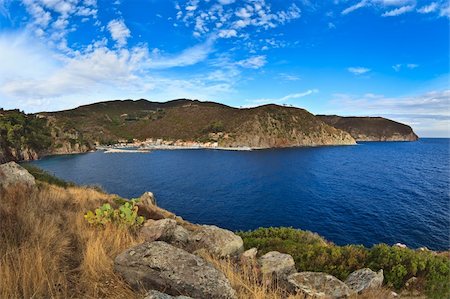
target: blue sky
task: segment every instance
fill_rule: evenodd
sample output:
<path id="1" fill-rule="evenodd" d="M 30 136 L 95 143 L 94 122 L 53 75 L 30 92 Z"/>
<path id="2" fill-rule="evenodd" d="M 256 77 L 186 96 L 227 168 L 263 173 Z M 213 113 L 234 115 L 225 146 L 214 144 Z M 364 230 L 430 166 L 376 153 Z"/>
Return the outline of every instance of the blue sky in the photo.
<path id="1" fill-rule="evenodd" d="M 303 107 L 316 114 L 384 116 L 409 124 L 422 136 L 450 137 L 449 34 L 450 5 L 448 1 L 393 0 L 337 0 L 321 1 L 297 0 L 195 0 L 183 1 L 161 0 L 0 0 L 0 108 L 19 108 L 28 112 L 59 110 L 103 100 L 144 98 L 157 101 L 184 98 L 216 101 L 237 107 L 247 107 L 270 103 Z"/>

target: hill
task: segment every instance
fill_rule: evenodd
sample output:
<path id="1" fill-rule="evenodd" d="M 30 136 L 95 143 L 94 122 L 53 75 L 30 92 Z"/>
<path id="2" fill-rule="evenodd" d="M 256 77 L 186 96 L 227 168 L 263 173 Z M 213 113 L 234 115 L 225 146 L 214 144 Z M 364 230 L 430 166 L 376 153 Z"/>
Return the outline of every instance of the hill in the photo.
<path id="1" fill-rule="evenodd" d="M 58 127 L 65 128 L 72 128 L 82 134 L 87 140 L 100 144 L 113 144 L 120 140 L 125 140 L 155 138 L 169 140 L 197 141 L 202 142 L 212 141 L 223 147 L 245 147 L 260 148 L 354 144 L 355 140 L 347 133 L 328 125 L 304 109 L 271 105 L 267 105 L 254 108 L 239 109 L 216 103 L 181 99 L 162 103 L 143 100 L 134 101 L 130 100 L 103 102 L 83 106 L 70 110 L 48 113 L 39 113 L 39 115 L 47 118 Z"/>
<path id="2" fill-rule="evenodd" d="M 328 116 L 326 115 L 317 115 L 318 118 L 329 125 L 347 132 L 357 141 L 414 141 L 418 140 L 418 136 L 415 134 L 410 126 L 381 117 L 344 117 L 333 115 Z"/>

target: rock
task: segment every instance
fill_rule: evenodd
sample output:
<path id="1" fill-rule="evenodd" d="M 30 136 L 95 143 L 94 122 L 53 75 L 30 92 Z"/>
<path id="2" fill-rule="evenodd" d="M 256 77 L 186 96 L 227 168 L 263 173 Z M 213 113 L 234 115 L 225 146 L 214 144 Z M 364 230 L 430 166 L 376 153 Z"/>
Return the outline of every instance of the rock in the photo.
<path id="1" fill-rule="evenodd" d="M 252 248 L 247 250 L 241 254 L 240 259 L 241 263 L 244 264 L 250 265 L 255 263 L 256 261 L 257 252 L 257 248 Z"/>
<path id="2" fill-rule="evenodd" d="M 392 246 L 394 247 L 403 248 L 407 248 L 407 245 L 401 243 L 397 243 Z"/>
<path id="3" fill-rule="evenodd" d="M 162 219 L 166 218 L 163 213 L 156 205 L 156 201 L 154 196 L 152 192 L 145 192 L 139 199 L 137 203 L 139 216 L 143 216 L 147 219 L 159 220 Z"/>
<path id="4" fill-rule="evenodd" d="M 141 228 L 140 233 L 145 240 L 150 242 L 158 240 L 163 241 L 178 247 L 184 247 L 188 241 L 189 232 L 181 226 L 177 224 L 175 220 L 169 219 L 153 220 L 151 219 L 146 221 L 143 227 Z"/>
<path id="5" fill-rule="evenodd" d="M 241 237 L 236 235 L 232 232 L 228 230 L 223 229 L 216 226 L 202 225 L 196 230 L 191 233 L 189 237 L 189 245 L 192 251 L 194 251 L 202 248 L 206 249 L 209 253 L 218 257 L 230 257 L 239 255 L 244 249 L 243 245 L 243 241 Z"/>
<path id="6" fill-rule="evenodd" d="M 216 298 L 221 299 L 236 298 L 236 294 L 229 282 L 223 274 L 201 258 L 161 241 L 147 242 L 128 249 L 115 258 L 115 271 L 121 275 L 133 288 L 137 290 L 141 288 L 160 291 L 173 296 L 176 296 L 181 294 L 195 298 Z"/>
<path id="7" fill-rule="evenodd" d="M 14 162 L 8 162 L 10 163 L 0 164 L 0 187 L 6 188 L 11 185 L 18 184 L 25 186 L 30 188 L 36 186 L 35 178 L 25 169 L 18 164 Z"/>
<path id="8" fill-rule="evenodd" d="M 295 264 L 294 260 L 291 255 L 282 253 L 275 251 L 271 251 L 262 256 L 258 260 L 258 264 L 259 264 L 262 276 L 268 278 L 266 277 L 272 278 L 279 281 L 281 280 L 285 280 L 290 274 L 295 273 L 296 269 L 295 268 Z"/>
<path id="9" fill-rule="evenodd" d="M 143 204 L 143 205 L 150 206 L 156 205 L 156 201 L 154 196 L 152 192 L 144 192 L 139 199 L 139 202 Z"/>
<path id="10" fill-rule="evenodd" d="M 150 290 L 146 295 L 144 299 L 192 299 L 194 298 L 183 296 L 176 296 L 176 297 L 154 290 Z"/>
<path id="11" fill-rule="evenodd" d="M 301 294 L 308 298 L 345 298 L 349 297 L 353 293 L 350 289 L 346 284 L 335 277 L 334 276 L 319 272 L 302 272 L 293 274 L 288 277 L 289 290 L 292 292 L 296 292 Z"/>
<path id="12" fill-rule="evenodd" d="M 371 289 L 380 288 L 382 285 L 384 277 L 383 276 L 383 270 L 379 270 L 377 273 L 368 268 L 365 268 L 355 271 L 349 275 L 345 282 L 353 291 L 360 294 L 367 290 Z"/>

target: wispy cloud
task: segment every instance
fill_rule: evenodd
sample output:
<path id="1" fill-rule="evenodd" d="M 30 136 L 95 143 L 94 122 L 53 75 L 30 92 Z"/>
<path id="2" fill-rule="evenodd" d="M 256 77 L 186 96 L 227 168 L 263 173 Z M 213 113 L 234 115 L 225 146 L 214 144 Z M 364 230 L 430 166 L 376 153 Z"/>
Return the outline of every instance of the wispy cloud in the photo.
<path id="1" fill-rule="evenodd" d="M 264 98 L 249 100 L 247 100 L 247 107 L 249 107 L 267 104 L 287 104 L 290 100 L 302 98 L 319 92 L 319 90 L 317 89 L 311 89 L 304 92 L 298 93 L 294 93 L 278 98 Z"/>
<path id="2" fill-rule="evenodd" d="M 418 12 L 422 14 L 426 14 L 434 12 L 438 9 L 439 5 L 437 4 L 439 3 L 433 2 L 428 5 L 422 6 L 421 8 L 417 9 L 417 13 Z"/>
<path id="3" fill-rule="evenodd" d="M 151 69 L 164 69 L 176 67 L 183 67 L 193 65 L 203 61 L 207 59 L 210 53 L 213 51 L 214 39 L 210 38 L 205 42 L 186 49 L 179 53 L 170 55 L 162 53 L 159 49 L 153 49 L 151 57 L 149 61 L 146 65 Z"/>
<path id="4" fill-rule="evenodd" d="M 403 6 L 399 8 L 394 9 L 386 12 L 381 15 L 384 17 L 391 17 L 400 15 L 408 12 L 413 11 L 413 10 L 415 6 L 413 5 L 409 5 L 407 6 Z"/>
<path id="5" fill-rule="evenodd" d="M 419 135 L 432 136 L 443 136 L 450 137 L 450 111 L 449 107 L 450 99 L 450 91 L 449 89 L 431 91 L 423 94 L 399 97 L 385 97 L 387 96 L 368 93 L 363 95 L 335 94 L 331 102 L 327 113 L 333 114 L 350 115 L 379 116 L 390 116 L 394 119 L 420 128 Z"/>
<path id="6" fill-rule="evenodd" d="M 369 4 L 369 1 L 365 0 L 363 0 L 355 4 L 350 6 L 342 11 L 341 13 L 344 15 L 346 15 L 350 13 L 366 6 Z"/>
<path id="7" fill-rule="evenodd" d="M 346 69 L 351 73 L 355 74 L 356 75 L 361 75 L 367 73 L 371 71 L 371 69 L 364 67 L 350 67 Z"/>
<path id="8" fill-rule="evenodd" d="M 419 65 L 417 64 L 410 63 L 406 64 L 396 64 L 392 66 L 393 69 L 397 72 L 398 72 L 404 67 L 405 67 L 411 70 L 419 67 Z"/>
<path id="9" fill-rule="evenodd" d="M 238 65 L 245 68 L 256 69 L 263 67 L 267 62 L 266 57 L 265 55 L 260 55 L 256 56 L 253 56 L 243 60 L 241 60 L 235 63 Z"/>

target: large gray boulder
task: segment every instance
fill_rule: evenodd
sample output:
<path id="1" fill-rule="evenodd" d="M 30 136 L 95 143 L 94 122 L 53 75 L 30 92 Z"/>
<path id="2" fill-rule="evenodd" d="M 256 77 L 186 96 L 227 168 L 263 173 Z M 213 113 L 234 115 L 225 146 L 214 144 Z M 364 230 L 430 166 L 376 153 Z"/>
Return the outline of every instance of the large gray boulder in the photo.
<path id="1" fill-rule="evenodd" d="M 295 292 L 301 294 L 307 298 L 345 298 L 349 297 L 353 293 L 350 289 L 346 284 L 335 277 L 334 276 L 319 272 L 301 272 L 293 274 L 288 277 L 288 282 L 289 286 L 288 288 L 291 292 Z"/>
<path id="2" fill-rule="evenodd" d="M 192 297 L 182 296 L 173 296 L 154 290 L 152 290 L 148 292 L 144 298 L 145 299 L 193 299 Z"/>
<path id="3" fill-rule="evenodd" d="M 176 220 L 169 219 L 153 220 L 151 219 L 146 221 L 143 227 L 141 228 L 140 233 L 145 240 L 150 242 L 158 240 L 160 241 L 164 241 L 177 247 L 183 247 L 188 243 L 189 232 L 180 225 L 177 224 Z"/>
<path id="4" fill-rule="evenodd" d="M 262 256 L 258 260 L 258 262 L 262 276 L 266 278 L 270 278 L 279 281 L 286 280 L 288 276 L 296 271 L 295 267 L 295 263 L 293 258 L 290 254 L 285 254 L 275 251 L 271 251 Z"/>
<path id="5" fill-rule="evenodd" d="M 5 188 L 12 185 L 20 185 L 26 187 L 33 187 L 36 185 L 34 177 L 25 169 L 18 164 L 14 162 L 8 162 L 10 163 L 0 164 L 0 188 Z"/>
<path id="6" fill-rule="evenodd" d="M 173 296 L 182 295 L 189 296 L 195 298 L 215 298 L 222 299 L 236 298 L 236 294 L 229 282 L 223 274 L 201 258 L 161 241 L 147 242 L 128 249 L 115 258 L 115 271 L 121 275 L 133 288 L 137 290 L 141 288 L 148 290 L 157 290 Z"/>
<path id="7" fill-rule="evenodd" d="M 383 270 L 378 271 L 378 273 L 373 271 L 369 268 L 366 268 L 355 271 L 349 275 L 345 282 L 353 291 L 360 294 L 367 290 L 372 289 L 379 288 L 382 286 L 384 277 L 383 274 Z"/>
<path id="8" fill-rule="evenodd" d="M 216 226 L 206 225 L 202 225 L 197 229 L 190 234 L 189 239 L 189 245 L 192 251 L 195 251 L 201 249 L 205 249 L 209 253 L 220 258 L 227 257 L 237 256 L 244 251 L 243 241 L 241 237 L 228 230 L 223 229 Z"/>

